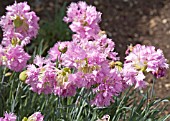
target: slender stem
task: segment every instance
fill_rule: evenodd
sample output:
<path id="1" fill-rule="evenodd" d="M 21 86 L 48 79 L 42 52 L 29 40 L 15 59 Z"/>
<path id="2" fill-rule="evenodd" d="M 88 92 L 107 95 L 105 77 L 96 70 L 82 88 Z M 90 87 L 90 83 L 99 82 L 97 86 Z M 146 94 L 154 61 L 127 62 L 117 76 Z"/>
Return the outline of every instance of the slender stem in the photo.
<path id="1" fill-rule="evenodd" d="M 5 76 L 5 75 L 7 68 L 5 67 L 3 71 L 2 79 L 1 80 L 2 85 L 3 84 Z"/>
<path id="2" fill-rule="evenodd" d="M 83 87 L 80 91 L 78 96 L 76 100 L 76 105 L 78 105 L 81 97 L 84 90 L 84 89 Z"/>
<path id="3" fill-rule="evenodd" d="M 122 105 L 125 100 L 125 99 L 127 96 L 127 95 L 129 92 L 131 88 L 129 88 L 125 93 L 118 106 L 115 113 L 113 119 L 112 117 L 112 121 L 115 121 L 118 115 L 118 113 L 120 110 Z"/>
<path id="4" fill-rule="evenodd" d="M 76 121 L 79 121 L 82 111 L 84 107 L 85 100 L 83 100 L 83 101 L 78 114 L 77 117 Z"/>
<path id="5" fill-rule="evenodd" d="M 2 102 L 3 104 L 1 105 L 4 105 L 5 100 L 4 102 L 3 92 L 3 88 L 4 86 L 3 85 L 6 71 L 6 66 L 3 71 L 2 77 L 0 85 L 0 97 L 2 98 Z"/>
<path id="6" fill-rule="evenodd" d="M 152 99 L 155 94 L 154 89 L 154 87 L 156 79 L 154 76 L 153 81 L 153 82 L 151 90 L 151 94 L 150 98 Z"/>
<path id="7" fill-rule="evenodd" d="M 15 109 L 16 101 L 18 96 L 20 85 L 23 84 L 19 81 L 18 87 L 17 88 L 15 97 L 12 104 L 11 111 L 12 112 L 14 112 L 14 107 Z"/>

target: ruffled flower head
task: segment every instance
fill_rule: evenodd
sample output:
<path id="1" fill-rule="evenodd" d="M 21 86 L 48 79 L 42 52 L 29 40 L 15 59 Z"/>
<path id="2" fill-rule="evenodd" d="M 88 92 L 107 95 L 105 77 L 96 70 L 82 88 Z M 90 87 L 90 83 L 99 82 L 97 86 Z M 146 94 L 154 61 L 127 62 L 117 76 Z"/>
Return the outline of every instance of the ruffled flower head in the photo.
<path id="1" fill-rule="evenodd" d="M 98 25 L 101 20 L 101 13 L 96 11 L 96 8 L 93 6 L 88 6 L 85 2 L 81 1 L 77 3 L 71 3 L 69 7 L 68 8 L 67 13 L 67 17 L 64 17 L 64 21 L 68 23 L 71 23 L 69 27 L 70 27 L 72 31 L 76 33 L 81 38 L 93 39 L 95 35 L 99 33 L 100 29 L 99 25 Z"/>
<path id="2" fill-rule="evenodd" d="M 54 64 L 44 58 L 40 57 L 41 56 L 36 56 L 36 58 L 34 60 L 34 64 L 32 64 L 27 66 L 27 70 L 26 71 L 27 77 L 25 81 L 27 84 L 31 86 L 31 90 L 33 90 L 33 91 L 38 93 L 39 94 L 43 93 L 48 94 L 52 93 L 53 91 L 53 86 L 55 85 L 56 81 L 56 73 L 55 69 Z"/>
<path id="3" fill-rule="evenodd" d="M 3 66 L 4 65 L 8 67 L 10 69 L 17 72 L 22 71 L 26 66 L 27 62 L 30 58 L 30 57 L 24 50 L 21 46 L 17 46 L 13 47 L 14 46 L 7 46 L 9 47 L 5 47 L 2 49 L 2 53 L 1 51 L 0 54 L 1 52 L 0 57 L 1 55 L 0 59 L 0 63 L 1 61 Z"/>
<path id="4" fill-rule="evenodd" d="M 135 86 L 135 88 L 141 88 L 146 86 L 146 82 L 144 81 L 145 77 L 144 72 L 148 73 L 149 72 L 150 72 L 155 76 L 158 78 L 164 76 L 165 74 L 166 69 L 168 68 L 168 64 L 165 62 L 167 61 L 164 56 L 162 52 L 162 50 L 158 49 L 159 50 L 155 50 L 155 47 L 151 46 L 147 46 L 138 44 L 139 45 L 134 46 L 130 53 L 129 54 L 125 59 L 126 59 L 124 66 L 123 72 L 124 80 L 125 80 L 127 84 L 132 85 L 134 84 Z"/>
<path id="5" fill-rule="evenodd" d="M 25 118 L 21 121 L 44 121 L 44 116 L 40 113 L 42 112 L 35 112 L 35 113 L 28 117 L 29 118 L 23 117 Z"/>
<path id="6" fill-rule="evenodd" d="M 38 22 L 39 18 L 36 16 L 35 12 L 31 11 L 30 10 L 30 6 L 26 4 L 28 3 L 26 2 L 16 3 L 15 1 L 14 5 L 9 6 L 8 5 L 6 9 L 7 11 L 6 15 L 1 17 L 0 24 L 3 30 L 3 39 L 2 44 L 6 46 L 7 46 L 10 44 L 15 45 L 19 44 L 19 45 L 23 46 L 29 43 L 31 39 L 37 35 L 39 27 Z"/>
<path id="7" fill-rule="evenodd" d="M 17 117 L 17 116 L 12 113 L 7 113 L 7 111 L 4 115 L 4 119 L 3 117 L 0 117 L 0 121 L 16 121 Z"/>

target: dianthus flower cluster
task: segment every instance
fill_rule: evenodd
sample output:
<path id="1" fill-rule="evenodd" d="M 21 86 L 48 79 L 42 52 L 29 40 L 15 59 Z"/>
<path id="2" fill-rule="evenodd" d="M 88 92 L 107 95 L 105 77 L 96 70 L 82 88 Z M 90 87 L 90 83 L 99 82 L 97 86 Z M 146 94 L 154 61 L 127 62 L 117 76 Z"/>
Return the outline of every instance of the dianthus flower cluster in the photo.
<path id="1" fill-rule="evenodd" d="M 38 27 L 38 22 L 39 18 L 36 16 L 35 12 L 31 11 L 30 12 L 30 7 L 26 2 L 16 3 L 15 1 L 14 5 L 9 6 L 8 5 L 6 9 L 7 11 L 6 15 L 1 17 L 1 19 L 0 24 L 4 32 L 3 33 L 3 39 L 2 44 L 6 46 L 7 46 L 10 44 L 18 44 L 22 46 L 26 45 L 26 44 L 30 43 L 30 40 L 37 35 L 39 26 Z"/>
<path id="2" fill-rule="evenodd" d="M 29 43 L 30 43 L 30 40 L 37 35 L 39 26 L 38 25 L 38 21 L 39 19 L 33 11 L 30 12 L 30 6 L 28 6 L 26 2 L 16 3 L 15 1 L 14 5 L 9 6 L 8 5 L 6 9 L 7 11 L 6 15 L 1 17 L 0 24 L 0 25 L 2 28 L 3 32 L 3 36 L 2 45 L 0 45 L 0 65 L 2 65 L 6 66 L 10 69 L 17 72 L 23 70 L 23 69 L 26 65 L 26 64 L 30 57 L 24 50 L 23 47 Z"/>
<path id="3" fill-rule="evenodd" d="M 94 6 L 89 6 L 84 2 L 81 1 L 77 3 L 72 3 L 68 8 L 66 17 L 64 17 L 64 21 L 70 24 L 69 27 L 74 33 L 72 37 L 72 41 L 62 42 L 58 42 L 48 51 L 48 55 L 46 57 L 36 56 L 32 64 L 27 65 L 27 62 L 30 58 L 29 54 L 24 51 L 24 46 L 30 43 L 31 39 L 36 37 L 39 28 L 38 23 L 39 19 L 33 11 L 30 11 L 30 8 L 26 2 L 16 3 L 6 8 L 7 12 L 6 15 L 1 17 L 0 24 L 3 30 L 3 38 L 2 43 L 0 46 L 0 66 L 5 66 L 11 70 L 18 72 L 23 70 L 26 66 L 26 70 L 20 73 L 20 80 L 24 82 L 30 86 L 30 90 L 39 94 L 53 94 L 62 97 L 75 96 L 78 89 L 86 88 L 87 92 L 92 91 L 93 95 L 89 97 L 89 103 L 94 106 L 103 107 L 108 106 L 114 102 L 114 97 L 117 96 L 129 86 L 134 86 L 140 89 L 146 86 L 148 84 L 145 80 L 147 73 L 150 73 L 157 78 L 163 77 L 165 74 L 169 66 L 166 62 L 167 61 L 164 56 L 162 50 L 158 49 L 157 50 L 152 46 L 147 46 L 138 44 L 134 47 L 130 46 L 126 52 L 127 55 L 123 65 L 119 60 L 118 54 L 114 51 L 115 43 L 107 37 L 106 32 L 101 30 L 99 24 L 101 20 L 101 13 L 97 11 Z M 36 112 L 28 117 L 24 117 L 21 121 L 43 121 L 44 117 L 40 112 Z M 17 116 L 12 113 L 5 112 L 4 117 L 0 117 L 0 121 L 17 121 Z M 110 118 L 107 114 L 100 120 L 105 120 Z"/>
<path id="4" fill-rule="evenodd" d="M 168 68 L 168 63 L 167 65 L 166 60 L 163 54 L 162 50 L 158 49 L 159 50 L 155 50 L 155 47 L 151 46 L 147 46 L 138 44 L 136 46 L 132 47 L 131 48 L 131 52 L 125 57 L 125 61 L 124 65 L 123 78 L 129 86 L 130 85 L 135 85 L 135 88 L 142 88 L 146 86 L 147 82 L 143 80 L 145 79 L 145 73 L 149 73 L 150 72 L 155 76 L 158 78 L 164 76 L 165 74 L 166 69 Z"/>
<path id="5" fill-rule="evenodd" d="M 33 64 L 28 65 L 26 71 L 22 72 L 20 76 L 24 82 L 31 86 L 31 90 L 39 94 L 43 93 L 48 94 L 53 94 L 64 97 L 71 96 L 75 95 L 77 89 L 84 88 L 91 90 L 92 89 L 94 96 L 90 101 L 91 104 L 100 107 L 107 106 L 114 102 L 113 97 L 119 95 L 128 85 L 132 85 L 134 84 L 136 88 L 142 88 L 147 84 L 143 81 L 145 77 L 144 72 L 149 72 L 153 73 L 156 77 L 160 77 L 164 75 L 165 71 L 168 67 L 166 60 L 163 55 L 161 49 L 156 51 L 154 47 L 137 45 L 133 48 L 126 58 L 124 65 L 120 62 L 116 52 L 114 50 L 115 45 L 113 41 L 109 39 L 104 31 L 100 30 L 99 23 L 101 20 L 101 13 L 96 11 L 96 8 L 92 6 L 88 6 L 85 2 L 79 2 L 77 3 L 72 3 L 68 8 L 67 15 L 64 19 L 65 22 L 70 23 L 70 27 L 73 32 L 75 32 L 72 37 L 72 41 L 66 42 L 58 42 L 48 51 L 48 55 L 45 59 L 45 57 L 36 56 Z"/>
<path id="6" fill-rule="evenodd" d="M 7 113 L 7 111 L 4 115 L 4 119 L 3 117 L 0 117 L 0 121 L 16 121 L 17 118 L 16 115 L 15 115 L 12 113 Z"/>
<path id="7" fill-rule="evenodd" d="M 9 46 L 4 47 L 6 46 L 0 46 L 0 66 L 5 66 L 9 68 L 11 70 L 18 72 L 22 71 L 25 66 L 26 68 L 27 62 L 30 58 L 29 54 L 24 51 L 24 48 L 18 45 L 15 46 L 11 45 L 7 45 Z"/>
<path id="8" fill-rule="evenodd" d="M 35 112 L 35 113 L 28 117 L 28 118 L 25 117 L 21 120 L 24 121 L 44 121 L 44 116 L 40 113 L 42 112 Z M 17 116 L 16 115 L 12 113 L 7 113 L 7 111 L 4 115 L 4 119 L 3 117 L 0 117 L 0 121 L 16 121 L 17 120 Z"/>
<path id="9" fill-rule="evenodd" d="M 91 103 L 98 106 L 106 106 L 113 102 L 112 96 L 116 96 L 123 90 L 123 86 L 122 79 L 119 70 L 113 67 L 118 58 L 116 57 L 117 53 L 113 52 L 114 47 L 114 43 L 109 39 L 105 38 L 107 40 L 101 39 L 101 41 L 81 41 L 81 39 L 79 43 L 74 41 L 61 43 L 61 42 L 56 43 L 53 48 L 50 48 L 49 55 L 46 59 L 42 57 L 37 56 L 34 61 L 34 64 L 28 65 L 26 72 L 27 77 L 25 81 L 27 84 L 31 85 L 31 90 L 38 93 L 44 93 L 46 94 L 53 93 L 60 96 L 72 96 L 76 94 L 76 89 L 84 87 L 88 89 L 93 86 L 96 85 L 93 91 L 96 95 L 94 99 Z"/>
<path id="10" fill-rule="evenodd" d="M 3 62 L 8 68 L 17 72 L 22 70 L 24 66 L 25 67 L 27 63 L 27 60 L 31 57 L 25 52 L 24 52 L 23 48 L 21 46 L 17 46 L 13 47 L 8 46 L 2 49 L 4 49 L 3 57 L 3 61 L 5 62 Z"/>
<path id="11" fill-rule="evenodd" d="M 46 58 L 38 56 L 35 59 L 33 64 L 27 66 L 25 82 L 31 86 L 30 89 L 39 94 L 43 93 L 48 94 L 54 93 L 53 94 L 65 97 L 68 96 L 72 96 L 76 94 L 76 89 L 85 87 L 84 88 L 88 89 L 93 88 L 93 92 L 95 95 L 94 99 L 90 100 L 92 105 L 103 106 L 108 106 L 113 101 L 113 96 L 117 96 L 121 92 L 123 91 L 124 83 L 122 82 L 121 73 L 117 66 L 116 62 L 118 61 L 117 53 L 114 50 L 115 43 L 112 40 L 108 38 L 104 31 L 101 31 L 98 24 L 101 20 L 101 13 L 96 11 L 96 8 L 92 6 L 88 6 L 85 2 L 79 2 L 77 3 L 72 3 L 68 9 L 67 16 L 63 19 L 68 22 L 72 22 L 70 26 L 73 32 L 76 32 L 76 35 L 73 35 L 72 41 L 68 42 L 58 42 L 50 49 Z M 78 27 L 77 24 L 80 24 L 79 28 L 73 30 L 73 26 Z"/>
<path id="12" fill-rule="evenodd" d="M 64 21 L 68 23 L 71 23 L 70 26 L 69 26 L 72 31 L 76 33 L 76 37 L 77 36 L 80 38 L 93 39 L 100 31 L 99 23 L 101 20 L 101 13 L 96 11 L 96 7 L 92 6 L 89 6 L 84 2 L 81 1 L 77 3 L 71 3 L 69 7 L 68 8 L 67 13 L 67 17 L 64 17 Z"/>

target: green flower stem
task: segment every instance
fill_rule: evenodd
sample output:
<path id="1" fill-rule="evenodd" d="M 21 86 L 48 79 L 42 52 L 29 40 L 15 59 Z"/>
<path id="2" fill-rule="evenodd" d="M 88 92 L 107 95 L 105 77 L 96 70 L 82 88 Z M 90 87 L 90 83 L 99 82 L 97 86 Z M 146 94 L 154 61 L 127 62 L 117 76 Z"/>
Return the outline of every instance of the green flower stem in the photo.
<path id="1" fill-rule="evenodd" d="M 3 84 L 5 76 L 7 70 L 6 66 L 3 71 L 2 79 L 1 80 L 1 84 Z M 2 85 L 2 87 L 3 87 L 3 86 Z"/>
<path id="2" fill-rule="evenodd" d="M 11 110 L 11 112 L 14 112 L 14 110 L 16 103 L 19 92 L 19 89 L 21 85 L 22 87 L 22 83 L 23 82 L 19 81 L 18 86 L 16 92 L 15 97 L 12 103 Z"/>
<path id="3" fill-rule="evenodd" d="M 155 76 L 153 79 L 153 83 L 151 89 L 151 94 L 150 98 L 152 99 L 153 98 L 155 94 L 154 87 L 156 80 Z"/>

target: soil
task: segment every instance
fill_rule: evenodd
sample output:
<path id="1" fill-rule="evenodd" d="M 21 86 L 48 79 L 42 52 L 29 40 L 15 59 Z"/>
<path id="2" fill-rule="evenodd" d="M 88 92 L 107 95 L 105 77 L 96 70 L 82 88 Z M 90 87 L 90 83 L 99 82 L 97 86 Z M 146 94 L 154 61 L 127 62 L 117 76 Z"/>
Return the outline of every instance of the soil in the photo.
<path id="1" fill-rule="evenodd" d="M 119 54 L 123 61 L 125 51 L 130 43 L 134 45 L 138 43 L 148 45 L 152 45 L 158 48 L 162 49 L 169 64 L 170 60 L 170 0 L 87 0 L 88 3 L 96 6 L 98 10 L 102 12 L 102 17 L 101 28 L 106 31 L 109 37 L 112 38 L 116 45 L 116 50 Z M 40 16 L 41 19 L 48 19 L 47 13 L 54 13 L 55 3 L 58 2 L 57 6 L 62 6 L 65 0 L 28 0 L 28 2 L 36 13 Z M 167 76 L 163 78 L 157 80 L 155 86 L 156 96 L 161 98 L 166 97 L 170 97 L 170 70 L 167 71 Z M 3 15 L 5 11 L 5 6 L 13 3 L 15 1 L 13 0 L 4 1 L 0 1 L 0 15 Z M 67 0 L 68 6 L 70 2 L 75 2 L 79 0 Z M 152 81 L 153 80 L 149 79 L 149 84 L 152 85 Z M 0 34 L 1 39 L 3 34 Z M 24 0 L 17 0 L 18 2 Z M 170 108 L 169 111 L 170 113 Z"/>

